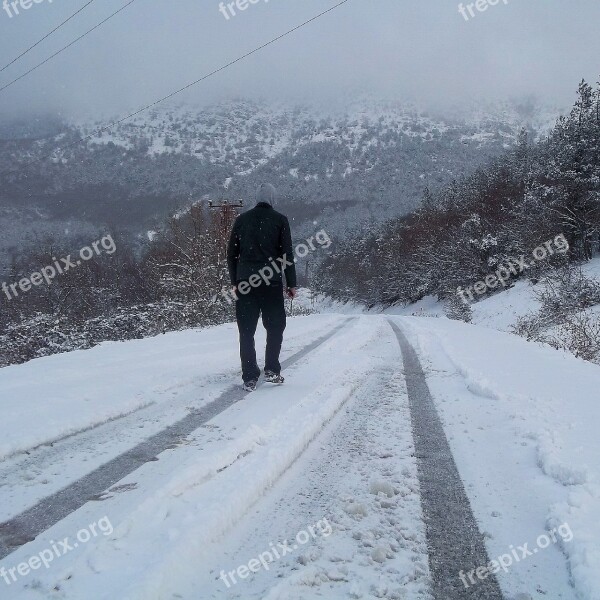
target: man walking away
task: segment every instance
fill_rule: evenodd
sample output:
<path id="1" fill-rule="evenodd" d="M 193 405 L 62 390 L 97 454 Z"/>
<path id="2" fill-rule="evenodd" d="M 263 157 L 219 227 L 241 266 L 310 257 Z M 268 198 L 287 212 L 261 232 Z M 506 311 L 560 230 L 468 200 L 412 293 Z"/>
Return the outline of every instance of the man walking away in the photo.
<path id="1" fill-rule="evenodd" d="M 277 190 L 270 184 L 262 184 L 258 192 L 256 206 L 236 219 L 230 237 L 227 256 L 230 277 L 236 299 L 236 316 L 239 332 L 242 373 L 245 391 L 255 391 L 260 372 L 257 362 L 254 338 L 260 314 L 267 333 L 264 371 L 265 381 L 282 385 L 281 366 L 279 360 L 286 320 L 284 304 L 284 277 L 286 293 L 291 299 L 296 296 L 296 275 L 290 227 L 288 218 L 274 210 Z"/>

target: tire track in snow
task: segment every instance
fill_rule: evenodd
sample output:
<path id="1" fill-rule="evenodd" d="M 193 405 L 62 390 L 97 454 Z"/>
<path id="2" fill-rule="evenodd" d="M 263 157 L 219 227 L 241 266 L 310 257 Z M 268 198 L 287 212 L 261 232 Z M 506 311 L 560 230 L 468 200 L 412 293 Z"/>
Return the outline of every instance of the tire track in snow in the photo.
<path id="1" fill-rule="evenodd" d="M 393 319 L 388 319 L 401 347 L 413 429 L 421 494 L 421 501 L 425 521 L 433 595 L 436 600 L 504 600 L 500 588 L 494 574 L 483 580 L 475 579 L 476 583 L 466 588 L 458 576 L 461 571 L 466 573 L 490 563 L 483 537 L 474 516 L 435 405 L 430 393 L 420 361 L 415 351 Z"/>
<path id="2" fill-rule="evenodd" d="M 192 410 L 215 400 L 225 391 L 238 376 L 239 365 L 235 369 L 230 360 L 224 368 L 203 376 L 183 372 L 175 381 L 170 365 L 165 372 L 170 383 L 166 385 L 155 378 L 153 385 L 145 390 L 137 390 L 146 397 L 147 407 L 114 420 L 105 421 L 97 426 L 49 444 L 45 444 L 0 461 L 0 491 L 2 495 L 0 506 L 0 523 L 13 517 L 44 498 L 57 492 L 105 463 L 186 416 Z M 300 332 L 295 325 L 287 335 L 283 358 L 290 356 L 342 321 L 339 317 L 314 321 L 320 325 L 316 328 L 312 322 Z M 128 374 L 122 379 L 117 379 L 115 385 L 118 392 L 122 382 L 128 381 Z M 204 352 L 195 355 L 202 361 Z"/>
<path id="3" fill-rule="evenodd" d="M 116 483 L 148 462 L 158 460 L 157 456 L 165 450 L 173 448 L 194 431 L 227 409 L 247 395 L 239 386 L 232 386 L 211 403 L 196 410 L 180 420 L 147 439 L 59 491 L 41 500 L 35 505 L 0 525 L 0 559 L 4 558 L 48 529 L 88 502 L 97 498 Z M 282 362 L 282 368 L 288 368 L 327 341 L 355 318 L 351 317 L 346 319 L 330 331 Z"/>
<path id="4" fill-rule="evenodd" d="M 421 519 L 421 510 L 407 396 L 396 358 L 396 340 L 390 335 L 380 346 L 382 363 L 361 381 L 358 388 L 315 438 L 313 444 L 285 473 L 227 543 L 211 555 L 209 575 L 200 576 L 189 589 L 203 589 L 203 600 L 272 600 L 276 598 L 311 599 L 386 598 L 414 600 L 430 600 L 425 531 Z M 273 563 L 269 571 L 260 572 L 233 589 L 227 590 L 219 575 L 221 568 L 226 571 L 267 548 L 272 539 L 290 539 L 308 523 L 315 523 L 326 515 L 334 529 L 331 537 L 316 539 L 297 553 Z M 386 559 L 373 560 L 372 556 L 386 552 Z"/>

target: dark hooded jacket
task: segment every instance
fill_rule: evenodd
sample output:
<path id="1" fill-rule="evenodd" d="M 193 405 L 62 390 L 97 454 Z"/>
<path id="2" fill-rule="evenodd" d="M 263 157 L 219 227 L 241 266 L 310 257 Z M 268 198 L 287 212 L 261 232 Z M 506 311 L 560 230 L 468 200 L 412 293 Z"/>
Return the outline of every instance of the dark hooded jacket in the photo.
<path id="1" fill-rule="evenodd" d="M 237 218 L 232 229 L 228 246 L 227 259 L 231 284 L 236 285 L 242 281 L 247 281 L 253 275 L 257 275 L 262 268 L 271 267 L 273 274 L 270 283 L 282 284 L 282 272 L 284 273 L 287 287 L 297 287 L 296 274 L 290 226 L 287 217 L 274 210 L 275 190 L 272 185 L 262 185 L 259 191 L 257 205 Z M 273 268 L 274 263 L 278 269 Z"/>

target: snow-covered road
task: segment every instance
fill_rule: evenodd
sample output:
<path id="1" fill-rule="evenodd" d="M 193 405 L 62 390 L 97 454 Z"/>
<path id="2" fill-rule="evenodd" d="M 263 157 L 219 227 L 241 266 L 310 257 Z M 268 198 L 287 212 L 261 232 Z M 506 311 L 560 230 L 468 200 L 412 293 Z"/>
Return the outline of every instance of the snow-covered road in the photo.
<path id="1" fill-rule="evenodd" d="M 105 344 L 90 351 L 59 355 L 0 370 L 3 416 L 0 441 L 0 521 L 0 541 L 23 544 L 1 560 L 0 598 L 39 599 L 196 599 L 431 598 L 432 585 L 429 562 L 432 545 L 423 515 L 424 502 L 402 355 L 395 333 L 384 316 L 320 315 L 291 319 L 286 339 L 287 381 L 284 387 L 264 387 L 217 412 L 178 442 L 89 497 L 79 481 L 178 422 L 222 399 L 238 375 L 236 333 L 231 324 L 203 331 L 187 331 L 134 342 Z M 489 559 L 513 554 L 512 564 L 495 574 L 506 599 L 600 599 L 600 492 L 598 486 L 600 442 L 595 434 L 600 415 L 600 368 L 497 331 L 436 318 L 393 317 L 417 353 Z M 14 518 L 66 489 L 82 500 L 54 512 L 66 514 L 28 543 Z M 77 540 L 77 533 L 100 521 L 111 526 Z M 479 579 L 473 575 L 463 597 L 477 598 Z M 31 558 L 54 555 L 47 568 Z M 524 543 L 532 551 L 517 560 Z M 543 549 L 538 542 L 542 535 L 551 541 Z M 447 551 L 456 555 L 462 539 Z M 51 511 L 47 503 L 41 524 Z"/>

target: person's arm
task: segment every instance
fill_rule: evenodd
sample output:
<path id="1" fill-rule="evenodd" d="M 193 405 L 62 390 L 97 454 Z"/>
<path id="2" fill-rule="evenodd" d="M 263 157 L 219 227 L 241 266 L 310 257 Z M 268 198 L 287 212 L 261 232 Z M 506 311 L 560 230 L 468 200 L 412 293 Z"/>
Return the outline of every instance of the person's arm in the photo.
<path id="1" fill-rule="evenodd" d="M 295 258 L 290 227 L 288 219 L 284 218 L 281 236 L 281 247 L 282 257 L 287 261 L 283 263 L 285 267 L 284 272 L 288 294 L 293 289 L 292 296 L 295 295 L 295 290 L 297 286 L 297 280 L 295 264 Z"/>
<path id="2" fill-rule="evenodd" d="M 237 268 L 240 252 L 240 242 L 237 230 L 237 222 L 235 222 L 231 232 L 227 250 L 227 258 L 228 268 L 231 284 L 234 288 L 237 284 Z"/>

